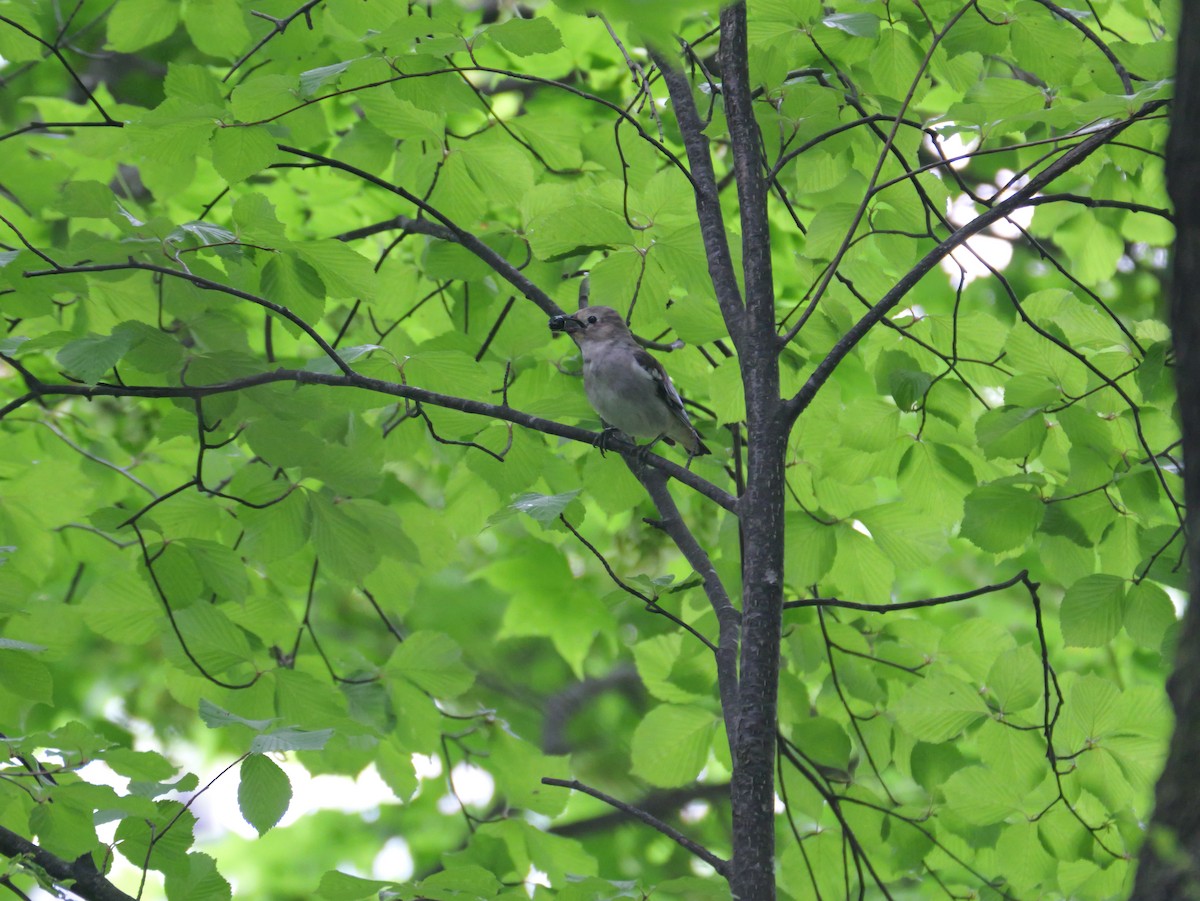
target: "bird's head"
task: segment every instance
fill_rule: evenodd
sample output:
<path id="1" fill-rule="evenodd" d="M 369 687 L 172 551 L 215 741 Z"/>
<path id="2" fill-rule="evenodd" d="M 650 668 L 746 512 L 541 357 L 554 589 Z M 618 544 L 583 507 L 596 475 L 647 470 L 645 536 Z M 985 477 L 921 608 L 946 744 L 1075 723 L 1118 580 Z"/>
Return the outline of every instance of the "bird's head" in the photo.
<path id="1" fill-rule="evenodd" d="M 628 338 L 629 330 L 620 314 L 615 309 L 599 306 L 588 306 L 569 316 L 565 315 L 555 316 L 549 320 L 549 328 L 556 332 L 565 332 L 578 342 Z"/>

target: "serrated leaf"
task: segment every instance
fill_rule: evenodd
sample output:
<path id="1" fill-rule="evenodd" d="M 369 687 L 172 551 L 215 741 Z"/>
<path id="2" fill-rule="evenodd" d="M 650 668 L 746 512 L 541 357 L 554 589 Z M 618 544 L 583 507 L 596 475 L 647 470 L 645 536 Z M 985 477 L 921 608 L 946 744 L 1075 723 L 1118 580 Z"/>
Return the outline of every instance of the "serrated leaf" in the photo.
<path id="1" fill-rule="evenodd" d="M 1160 647 L 1167 630 L 1178 621 L 1174 605 L 1166 592 L 1156 584 L 1146 581 L 1131 586 L 1127 594 L 1124 618 L 1124 626 L 1130 637 L 1144 647 L 1155 649 Z"/>
<path id="2" fill-rule="evenodd" d="M 75 375 L 87 384 L 94 385 L 117 364 L 133 344 L 133 338 L 127 333 L 116 333 L 106 336 L 90 335 L 74 340 L 63 347 L 57 354 L 58 362 L 69 372 Z"/>
<path id="3" fill-rule="evenodd" d="M 169 899 L 185 898 L 189 901 L 229 901 L 232 896 L 232 887 L 219 872 L 213 857 L 202 853 L 188 853 L 186 859 L 186 866 L 174 866 L 165 871 L 164 888 Z"/>
<path id="4" fill-rule="evenodd" d="M 1046 438 L 1046 429 L 1041 410 L 1037 408 L 1003 407 L 983 412 L 976 424 L 976 437 L 987 458 L 1001 458 L 1023 460 L 1035 455 L 1041 448 Z"/>
<path id="5" fill-rule="evenodd" d="M 390 883 L 375 880 L 371 880 L 337 871 L 329 871 L 322 875 L 316 895 L 325 901 L 363 901 L 380 897 L 381 891 L 388 888 Z"/>
<path id="6" fill-rule="evenodd" d="M 580 493 L 581 489 L 575 489 L 571 491 L 555 495 L 544 495 L 533 493 L 522 494 L 515 498 L 509 506 L 511 510 L 526 514 L 544 525 L 556 521 L 560 515 Z M 507 518 L 499 513 L 492 518 Z"/>
<path id="7" fill-rule="evenodd" d="M 419 687 L 438 697 L 455 697 L 470 687 L 475 677 L 462 661 L 462 649 L 448 636 L 437 632 L 420 631 L 410 634 L 393 654 L 388 664 L 389 671 L 403 675 Z"/>
<path id="8" fill-rule="evenodd" d="M 178 24 L 179 6 L 169 0 L 118 0 L 107 17 L 108 47 L 122 53 L 131 53 L 158 42 L 170 36 Z"/>
<path id="9" fill-rule="evenodd" d="M 865 13 L 835 13 L 826 16 L 821 20 L 824 25 L 844 32 L 854 37 L 873 38 L 879 33 L 880 20 L 877 16 Z"/>
<path id="10" fill-rule="evenodd" d="M 990 484 L 981 486 L 970 493 L 964 501 L 964 515 L 960 534 L 982 550 L 999 553 L 1015 549 L 1031 540 L 1044 515 L 1045 506 L 1033 492 L 1012 485 Z"/>
<path id="11" fill-rule="evenodd" d="M 260 279 L 261 289 L 267 299 L 286 308 L 311 325 L 319 322 L 325 306 L 325 283 L 312 265 L 288 252 L 274 254 L 263 268 Z"/>
<path id="12" fill-rule="evenodd" d="M 217 129 L 212 140 L 212 154 L 213 164 L 219 174 L 230 184 L 236 184 L 268 167 L 278 155 L 275 138 L 269 133 L 266 126 L 255 126 L 243 127 L 232 126 Z"/>
<path id="13" fill-rule="evenodd" d="M 300 93 L 302 97 L 311 97 L 322 87 L 326 84 L 336 81 L 338 77 L 352 65 L 363 57 L 354 59 L 312 69 L 301 72 L 299 78 Z"/>
<path id="14" fill-rule="evenodd" d="M 1126 589 L 1126 580 L 1118 576 L 1102 573 L 1097 573 L 1082 578 L 1067 589 L 1062 602 L 1060 616 L 1064 641 L 1068 646 L 1085 647 L 1099 647 L 1112 640 L 1121 628 L 1124 616 Z"/>
<path id="15" fill-rule="evenodd" d="M 281 768 L 268 757 L 256 753 L 248 756 L 241 764 L 238 794 L 238 805 L 244 819 L 257 830 L 260 836 L 264 834 L 277 824 L 286 812 L 292 797 L 291 782 Z"/>
<path id="16" fill-rule="evenodd" d="M 1020 812 L 1022 794 L 1014 784 L 982 766 L 971 766 L 958 771 L 949 777 L 943 788 L 948 806 L 965 821 L 974 825 L 988 825 L 1001 822 L 1007 817 Z"/>
<path id="17" fill-rule="evenodd" d="M 898 723 L 916 739 L 935 743 L 950 740 L 988 713 L 987 708 L 977 690 L 964 681 L 948 674 L 934 672 L 914 685 L 892 706 Z"/>
<path id="18" fill-rule="evenodd" d="M 557 27 L 547 18 L 539 16 L 531 19 L 513 18 L 501 23 L 490 26 L 486 32 L 489 37 L 509 52 L 517 56 L 551 53 L 563 47 L 562 37 Z"/>
<path id="19" fill-rule="evenodd" d="M 252 740 L 250 749 L 252 753 L 259 754 L 306 750 L 322 750 L 333 735 L 333 729 L 307 730 L 292 728 L 280 728 L 258 735 Z"/>
<path id="20" fill-rule="evenodd" d="M 663 704 L 650 710 L 635 729 L 631 744 L 632 774 L 660 787 L 677 787 L 688 783 L 696 778 L 706 761 L 718 723 L 716 717 L 709 711 L 696 707 Z"/>

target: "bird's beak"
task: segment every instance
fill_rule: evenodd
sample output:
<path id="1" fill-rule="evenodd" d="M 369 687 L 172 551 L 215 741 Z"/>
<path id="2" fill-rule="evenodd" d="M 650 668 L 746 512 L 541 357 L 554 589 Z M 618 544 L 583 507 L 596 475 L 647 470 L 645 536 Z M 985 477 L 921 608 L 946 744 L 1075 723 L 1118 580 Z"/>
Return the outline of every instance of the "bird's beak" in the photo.
<path id="1" fill-rule="evenodd" d="M 584 330 L 584 325 L 572 316 L 559 315 L 550 318 L 548 325 L 551 331 L 570 333 L 576 331 Z"/>

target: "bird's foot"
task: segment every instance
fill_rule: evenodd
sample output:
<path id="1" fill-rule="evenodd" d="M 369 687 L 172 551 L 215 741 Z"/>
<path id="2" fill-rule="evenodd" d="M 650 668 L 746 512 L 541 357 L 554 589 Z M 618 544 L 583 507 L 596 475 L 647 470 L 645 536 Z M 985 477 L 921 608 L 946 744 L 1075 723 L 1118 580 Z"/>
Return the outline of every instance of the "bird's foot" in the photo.
<path id="1" fill-rule="evenodd" d="M 605 426 L 596 440 L 594 445 L 600 450 L 602 457 L 606 455 L 607 451 L 611 449 L 611 440 L 613 436 L 621 434 L 619 429 L 609 426 Z"/>
<path id="2" fill-rule="evenodd" d="M 648 458 L 653 448 L 663 439 L 662 434 L 648 444 L 638 448 L 635 455 L 639 468 L 645 468 L 648 464 Z"/>

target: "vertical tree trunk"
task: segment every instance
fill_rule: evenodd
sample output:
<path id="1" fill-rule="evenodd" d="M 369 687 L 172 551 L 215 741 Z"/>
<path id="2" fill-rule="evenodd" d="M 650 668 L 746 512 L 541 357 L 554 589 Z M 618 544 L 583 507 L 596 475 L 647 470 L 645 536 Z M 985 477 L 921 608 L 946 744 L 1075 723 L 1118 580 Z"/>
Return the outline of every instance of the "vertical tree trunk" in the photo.
<path id="1" fill-rule="evenodd" d="M 786 432 L 779 419 L 777 391 L 773 394 L 759 395 L 755 410 L 748 409 L 749 446 L 747 487 L 743 497 L 743 619 L 738 712 L 731 795 L 733 819 L 733 894 L 741 901 L 769 901 L 775 897 L 774 862 L 774 777 L 776 718 L 780 651 L 783 556 L 783 485 Z"/>
<path id="2" fill-rule="evenodd" d="M 1184 612 L 1174 671 L 1167 685 L 1177 720 L 1166 765 L 1156 789 L 1156 807 L 1142 852 L 1133 895 L 1137 901 L 1200 898 L 1200 780 L 1195 763 L 1200 759 L 1200 153 L 1200 59 L 1193 50 L 1200 45 L 1200 1 L 1184 0 L 1178 41 L 1177 96 L 1173 106 L 1167 160 L 1168 187 L 1175 207 L 1176 236 L 1170 302 L 1185 468 L 1186 536 L 1187 558 L 1190 568 L 1188 608 Z"/>
<path id="3" fill-rule="evenodd" d="M 743 621 L 738 706 L 731 793 L 733 820 L 733 894 L 741 901 L 768 901 L 775 898 L 774 854 L 775 850 L 774 776 L 782 610 L 784 518 L 784 468 L 788 429 L 781 401 L 767 194 L 760 151 L 760 134 L 754 114 L 749 72 L 745 2 L 735 2 L 722 9 L 720 58 L 722 90 L 736 172 L 740 214 L 745 312 L 738 354 L 747 409 L 748 456 L 746 489 L 741 500 L 743 559 Z"/>

